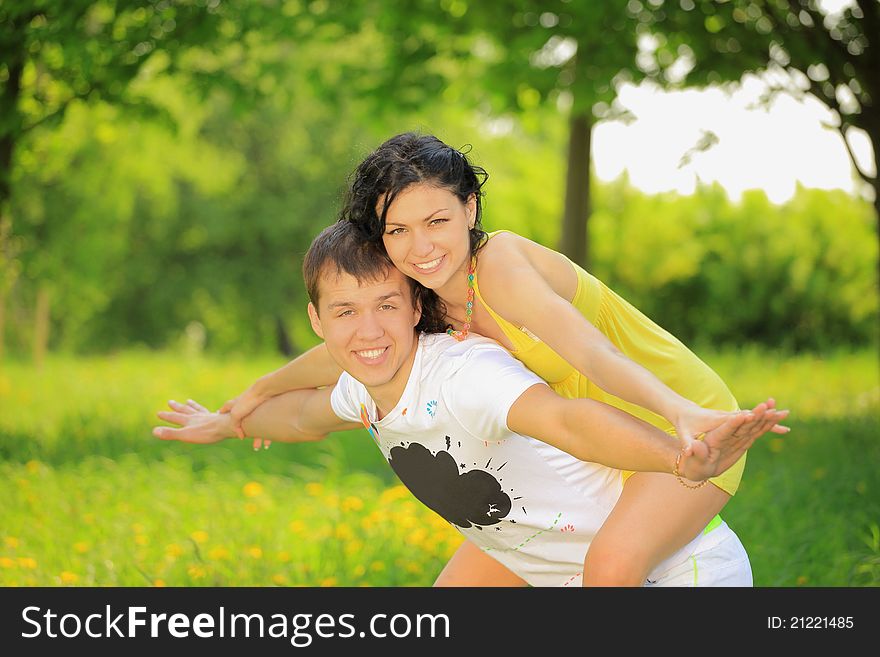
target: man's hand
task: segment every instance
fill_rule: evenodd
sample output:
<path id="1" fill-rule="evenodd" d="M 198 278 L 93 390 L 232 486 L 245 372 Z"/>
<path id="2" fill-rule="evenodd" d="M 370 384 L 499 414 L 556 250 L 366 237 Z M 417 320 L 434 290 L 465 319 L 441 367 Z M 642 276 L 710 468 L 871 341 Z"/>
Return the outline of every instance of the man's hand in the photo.
<path id="1" fill-rule="evenodd" d="M 177 428 L 161 426 L 156 427 L 151 431 L 155 437 L 164 440 L 172 440 L 200 444 L 211 444 L 236 436 L 230 414 L 213 413 L 193 400 L 188 400 L 187 404 L 182 404 L 170 399 L 169 406 L 174 412 L 164 411 L 157 412 L 157 416 L 164 421 L 181 426 Z"/>
<path id="2" fill-rule="evenodd" d="M 787 433 L 791 428 L 777 424 L 788 416 L 789 410 L 775 410 L 775 401 L 771 398 L 749 411 L 744 411 L 732 414 L 718 427 L 706 433 L 703 440 L 697 440 L 684 448 L 678 470 L 684 478 L 698 481 L 719 475 L 735 463 L 757 438 L 769 431 L 776 433 Z"/>
<path id="3" fill-rule="evenodd" d="M 253 386 L 239 396 L 225 402 L 218 412 L 230 414 L 235 432 L 238 437 L 243 439 L 245 435 L 242 425 L 243 420 L 269 398 L 256 392 Z M 257 450 L 261 447 L 267 450 L 272 441 L 258 438 L 253 438 L 253 450 Z"/>

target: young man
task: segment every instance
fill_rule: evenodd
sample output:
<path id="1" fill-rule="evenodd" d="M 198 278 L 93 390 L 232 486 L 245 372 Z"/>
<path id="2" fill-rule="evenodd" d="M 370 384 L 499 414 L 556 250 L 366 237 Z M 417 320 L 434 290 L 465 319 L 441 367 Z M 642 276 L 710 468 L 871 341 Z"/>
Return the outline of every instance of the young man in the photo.
<path id="1" fill-rule="evenodd" d="M 698 481 L 716 475 L 734 463 L 758 436 L 770 429 L 787 414 L 763 403 L 751 412 L 737 413 L 690 449 L 682 450 L 675 438 L 623 412 L 590 399 L 562 399 L 495 342 L 474 336 L 460 343 L 445 334 L 417 334 L 420 306 L 409 280 L 372 247 L 363 243 L 351 225 L 341 222 L 326 229 L 313 242 L 304 263 L 311 324 L 344 374 L 333 388 L 295 391 L 270 399 L 244 421 L 247 435 L 292 442 L 319 439 L 330 432 L 364 425 L 398 476 L 416 497 L 455 526 L 467 539 L 436 581 L 442 585 L 580 585 L 586 549 L 619 497 L 623 483 L 619 468 L 672 473 Z M 720 519 L 652 571 L 647 583 L 661 585 L 751 585 L 751 572 L 746 554 L 735 534 Z M 192 402 L 187 406 L 171 403 L 175 412 L 160 412 L 160 418 L 183 426 L 179 429 L 155 428 L 158 438 L 211 443 L 236 434 L 230 415 L 212 413 Z"/>

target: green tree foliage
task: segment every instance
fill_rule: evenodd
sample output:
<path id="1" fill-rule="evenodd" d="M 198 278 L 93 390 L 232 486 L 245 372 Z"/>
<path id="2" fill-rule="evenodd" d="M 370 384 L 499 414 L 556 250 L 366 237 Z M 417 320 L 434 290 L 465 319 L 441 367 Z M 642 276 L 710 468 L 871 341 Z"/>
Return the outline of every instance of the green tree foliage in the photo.
<path id="1" fill-rule="evenodd" d="M 496 113 L 517 113 L 527 116 L 545 102 L 553 103 L 568 123 L 568 159 L 565 171 L 564 202 L 559 248 L 577 262 L 587 266 L 589 256 L 587 223 L 591 210 L 589 177 L 591 132 L 595 120 L 619 115 L 614 102 L 617 83 L 644 78 L 644 73 L 636 67 L 638 27 L 627 4 L 618 2 L 523 1 L 469 2 L 465 0 L 443 0 L 439 2 L 407 2 L 407 11 L 389 13 L 380 24 L 392 34 L 387 84 L 396 86 L 409 98 L 419 98 L 426 94 L 440 95 L 445 102 L 475 102 Z"/>
<path id="2" fill-rule="evenodd" d="M 772 205 L 761 190 L 746 192 L 740 202 L 733 204 L 719 186 L 701 187 L 694 196 L 682 197 L 672 194 L 648 196 L 630 189 L 624 180 L 600 187 L 593 223 L 596 275 L 655 321 L 688 344 L 698 343 L 715 345 L 757 343 L 796 349 L 825 349 L 844 344 L 877 343 L 878 287 L 872 270 L 878 256 L 876 233 L 870 206 L 842 192 L 799 189 L 794 198 L 781 207 Z"/>

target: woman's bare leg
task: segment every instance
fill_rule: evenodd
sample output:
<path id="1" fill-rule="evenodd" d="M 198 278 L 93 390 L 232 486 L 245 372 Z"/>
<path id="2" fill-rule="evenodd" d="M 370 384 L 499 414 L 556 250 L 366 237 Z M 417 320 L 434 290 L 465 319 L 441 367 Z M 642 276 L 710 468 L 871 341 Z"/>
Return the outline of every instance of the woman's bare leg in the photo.
<path id="1" fill-rule="evenodd" d="M 526 586 L 527 583 L 466 539 L 452 557 L 441 572 L 434 584 L 435 587 L 465 587 L 469 586 L 498 587 Z"/>
<path id="2" fill-rule="evenodd" d="M 618 502 L 592 542 L 585 559 L 583 582 L 584 586 L 642 586 L 649 573 L 663 560 L 695 538 L 724 506 L 731 496 L 711 483 L 697 490 L 685 488 L 675 477 L 666 474 L 641 472 L 633 475 L 628 479 Z"/>

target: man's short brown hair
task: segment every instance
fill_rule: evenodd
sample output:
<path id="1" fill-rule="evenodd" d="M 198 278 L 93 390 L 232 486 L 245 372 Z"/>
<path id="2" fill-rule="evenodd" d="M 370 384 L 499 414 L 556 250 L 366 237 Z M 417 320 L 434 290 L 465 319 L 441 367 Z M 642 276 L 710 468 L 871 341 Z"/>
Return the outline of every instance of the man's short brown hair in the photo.
<path id="1" fill-rule="evenodd" d="M 303 276 L 310 301 L 318 311 L 319 293 L 319 280 L 321 276 L 334 271 L 337 276 L 347 273 L 360 282 L 372 282 L 384 280 L 390 268 L 395 267 L 382 248 L 365 240 L 354 225 L 346 221 L 339 221 L 327 227 L 314 239 L 305 256 L 303 264 Z M 412 289 L 412 281 L 408 279 L 409 283 Z"/>

